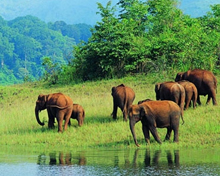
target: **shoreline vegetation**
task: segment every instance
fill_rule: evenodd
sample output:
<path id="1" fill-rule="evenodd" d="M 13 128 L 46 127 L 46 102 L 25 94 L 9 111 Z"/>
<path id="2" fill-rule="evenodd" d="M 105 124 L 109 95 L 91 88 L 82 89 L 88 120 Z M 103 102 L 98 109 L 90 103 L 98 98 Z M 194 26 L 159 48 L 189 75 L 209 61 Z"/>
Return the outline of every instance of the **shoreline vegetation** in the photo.
<path id="1" fill-rule="evenodd" d="M 129 121 L 123 122 L 122 112 L 118 108 L 118 119 L 114 121 L 111 115 L 113 107 L 113 103 L 111 93 L 112 86 L 116 86 L 122 83 L 132 88 L 135 92 L 136 96 L 134 104 L 141 100 L 148 98 L 155 100 L 155 96 L 154 87 L 155 83 L 170 80 L 174 80 L 174 78 L 162 78 L 157 75 L 139 75 L 137 76 L 131 76 L 120 79 L 114 79 L 80 83 L 81 84 L 57 85 L 51 86 L 45 85 L 39 82 L 20 84 L 22 85 L 4 86 L 0 86 L 0 116 L 2 120 L 0 124 L 0 145 L 4 148 L 11 148 L 15 147 L 22 148 L 27 148 L 30 150 L 36 150 L 40 149 L 47 150 L 71 150 L 75 149 L 104 148 L 136 148 L 129 126 Z M 150 140 L 151 144 L 147 145 L 144 139 L 140 121 L 135 126 L 137 139 L 141 149 L 149 148 L 156 149 L 173 149 L 196 148 L 215 148 L 220 146 L 220 105 L 214 106 L 210 103 L 209 105 L 205 105 L 207 97 L 201 96 L 202 106 L 197 106 L 195 110 L 191 107 L 184 112 L 184 124 L 180 123 L 179 132 L 179 144 L 173 143 L 173 132 L 171 135 L 171 140 L 162 143 L 162 146 L 156 142 L 152 135 Z M 46 110 L 40 112 L 39 114 L 41 121 L 45 121 L 45 126 L 41 127 L 37 122 L 34 113 L 35 103 L 39 94 L 47 94 L 56 92 L 61 92 L 71 97 L 74 103 L 80 104 L 85 110 L 86 115 L 84 123 L 82 127 L 78 127 L 78 123 L 75 119 L 71 119 L 71 126 L 63 133 L 57 133 L 57 121 L 55 124 L 55 129 L 48 129 L 47 125 L 48 119 Z M 166 129 L 157 129 L 161 140 L 165 139 Z M 218 86 L 217 95 L 217 102 L 220 104 L 220 91 Z M 220 80 L 220 77 L 217 76 L 217 80 Z"/>

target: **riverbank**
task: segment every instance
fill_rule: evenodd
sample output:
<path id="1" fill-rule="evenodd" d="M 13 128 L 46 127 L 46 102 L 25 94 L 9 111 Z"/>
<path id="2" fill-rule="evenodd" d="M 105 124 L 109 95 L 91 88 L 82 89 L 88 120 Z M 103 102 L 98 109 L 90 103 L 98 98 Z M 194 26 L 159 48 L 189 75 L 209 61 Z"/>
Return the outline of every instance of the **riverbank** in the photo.
<path id="1" fill-rule="evenodd" d="M 155 100 L 154 84 L 157 82 L 172 80 L 170 78 L 162 79 L 152 76 L 143 76 L 129 77 L 121 79 L 116 79 L 83 83 L 75 85 L 55 86 L 48 87 L 39 83 L 32 83 L 12 86 L 0 87 L 1 96 L 0 101 L 0 116 L 2 120 L 0 124 L 0 146 L 15 146 L 31 148 L 39 148 L 63 150 L 72 148 L 99 148 L 103 147 L 118 148 L 136 148 L 129 127 L 129 122 L 123 122 L 122 113 L 118 109 L 118 120 L 114 121 L 111 116 L 113 105 L 111 93 L 112 86 L 116 86 L 122 83 L 132 88 L 136 94 L 134 105 L 140 100 L 148 98 Z M 173 133 L 171 136 L 171 141 L 167 141 L 160 145 L 155 141 L 151 134 L 151 145 L 146 145 L 142 131 L 141 122 L 137 123 L 135 127 L 138 141 L 141 149 L 147 147 L 156 149 L 165 148 L 163 149 L 190 148 L 210 148 L 220 146 L 220 106 L 205 105 L 207 97 L 201 96 L 202 105 L 197 107 L 196 109 L 190 108 L 184 112 L 185 125 L 180 124 L 179 135 L 179 144 L 172 143 Z M 43 128 L 36 122 L 34 111 L 36 101 L 39 94 L 50 94 L 48 93 L 61 92 L 70 96 L 74 102 L 82 105 L 86 113 L 85 122 L 82 127 L 78 127 L 76 120 L 71 119 L 72 126 L 62 134 L 58 133 L 57 123 L 55 123 L 55 129 L 51 130 L 47 129 L 47 123 L 48 119 L 46 109 L 40 113 L 40 119 L 46 123 Z M 158 129 L 159 135 L 163 140 L 166 133 L 166 129 Z M 220 94 L 217 92 L 217 100 L 220 104 Z"/>

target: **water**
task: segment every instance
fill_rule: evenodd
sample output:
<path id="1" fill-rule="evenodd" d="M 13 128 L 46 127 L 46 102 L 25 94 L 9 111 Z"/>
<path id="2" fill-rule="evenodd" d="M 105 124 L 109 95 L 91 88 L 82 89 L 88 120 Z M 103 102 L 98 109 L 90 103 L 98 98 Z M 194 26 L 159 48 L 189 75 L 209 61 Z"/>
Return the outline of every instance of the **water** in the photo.
<path id="1" fill-rule="evenodd" d="M 0 152 L 0 175 L 15 176 L 19 175 L 36 176 L 60 176 L 77 175 L 84 176 L 82 175 L 118 176 L 129 175 L 133 176 L 150 175 L 192 175 L 198 176 L 199 175 L 203 176 L 208 175 L 220 175 L 220 149 L 204 149 L 198 150 L 194 149 L 180 150 L 163 150 L 141 149 L 101 149 L 79 150 L 81 149 L 68 152 L 57 151 L 49 152 L 35 152 L 27 153 L 23 152 L 19 153 L 18 151 L 14 152 Z"/>

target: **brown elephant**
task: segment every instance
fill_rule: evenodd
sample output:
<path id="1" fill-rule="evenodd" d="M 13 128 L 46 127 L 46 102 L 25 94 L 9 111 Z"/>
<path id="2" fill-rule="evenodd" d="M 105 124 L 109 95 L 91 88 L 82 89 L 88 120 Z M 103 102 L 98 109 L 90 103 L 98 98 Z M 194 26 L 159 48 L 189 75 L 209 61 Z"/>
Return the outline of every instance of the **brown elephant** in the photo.
<path id="1" fill-rule="evenodd" d="M 131 133 L 132 133 L 135 144 L 139 147 L 136 137 L 134 125 L 139 121 L 143 122 L 142 123 L 142 128 L 145 139 L 148 144 L 150 143 L 150 136 L 149 131 L 150 131 L 157 142 L 161 144 L 161 140 L 158 135 L 156 127 L 157 128 L 167 128 L 167 133 L 165 139 L 165 140 L 169 140 L 170 138 L 171 132 L 174 131 L 174 142 L 178 142 L 179 122 L 181 116 L 184 124 L 183 116 L 181 114 L 181 110 L 180 108 L 175 102 L 167 100 L 163 100 L 165 101 L 147 101 L 141 104 L 137 105 L 131 105 L 128 112 L 129 113 L 130 127 Z"/>
<path id="2" fill-rule="evenodd" d="M 177 83 L 177 81 L 186 80 L 191 82 L 196 86 L 198 93 L 197 101 L 200 106 L 201 104 L 201 103 L 199 95 L 204 95 L 204 96 L 208 94 L 208 96 L 206 104 L 210 104 L 209 103 L 212 97 L 212 99 L 213 105 L 217 105 L 216 97 L 217 85 L 217 80 L 213 73 L 210 71 L 199 69 L 195 69 L 193 70 L 189 70 L 186 72 L 181 72 L 177 73 L 175 80 Z"/>
<path id="3" fill-rule="evenodd" d="M 113 114 L 113 119 L 117 119 L 117 108 L 119 107 L 121 110 L 123 114 L 123 118 L 126 122 L 127 120 L 128 108 L 133 102 L 135 98 L 135 94 L 133 90 L 129 87 L 128 87 L 123 84 L 121 84 L 116 87 L 112 87 L 112 92 L 111 94 L 113 98 L 113 109 L 112 116 Z"/>
<path id="4" fill-rule="evenodd" d="M 170 82 L 157 83 L 155 86 L 156 100 L 169 100 L 173 101 L 179 105 L 181 109 L 183 115 L 184 106 L 185 102 L 185 91 L 183 87 L 179 84 L 175 82 L 170 81 Z"/>
<path id="5" fill-rule="evenodd" d="M 72 119 L 76 119 L 78 121 L 78 125 L 81 126 L 83 125 L 85 117 L 85 112 L 82 106 L 78 104 L 73 104 L 73 108 L 71 117 Z M 71 124 L 70 119 L 69 121 L 69 127 Z"/>
<path id="6" fill-rule="evenodd" d="M 150 99 L 146 99 L 138 101 L 138 104 L 141 104 L 148 101 L 153 101 Z"/>
<path id="7" fill-rule="evenodd" d="M 62 132 L 63 130 L 62 125 L 64 118 L 65 120 L 64 130 L 66 130 L 72 113 L 73 106 L 73 102 L 71 98 L 61 93 L 55 93 L 51 94 L 45 95 L 40 94 L 36 102 L 35 111 L 35 115 L 38 123 L 42 126 L 45 124 L 41 122 L 39 118 L 39 111 L 41 111 L 47 109 L 48 115 L 49 120 L 48 125 L 49 128 L 54 128 L 54 120 L 56 116 L 56 118 L 58 122 L 58 132 Z"/>
<path id="8" fill-rule="evenodd" d="M 193 108 L 197 107 L 196 106 L 197 99 L 198 95 L 198 92 L 196 86 L 192 83 L 188 81 L 184 80 L 180 81 L 177 82 L 184 87 L 185 91 L 185 109 L 188 109 L 191 101 L 192 99 L 193 104 Z"/>

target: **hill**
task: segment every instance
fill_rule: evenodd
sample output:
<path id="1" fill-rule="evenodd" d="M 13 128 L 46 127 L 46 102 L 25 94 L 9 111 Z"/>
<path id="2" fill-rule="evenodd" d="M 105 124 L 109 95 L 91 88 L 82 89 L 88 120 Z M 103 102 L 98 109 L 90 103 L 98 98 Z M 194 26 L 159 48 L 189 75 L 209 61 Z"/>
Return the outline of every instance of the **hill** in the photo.
<path id="1" fill-rule="evenodd" d="M 85 23 L 88 24 L 93 25 L 100 20 L 100 16 L 96 12 L 98 11 L 97 6 L 97 1 L 104 5 L 107 4 L 108 0 L 85 0 L 81 1 L 75 0 L 68 1 L 70 0 L 46 0 L 48 1 L 42 0 L 35 1 L 27 0 L 0 0 L 0 15 L 6 20 L 11 20 L 19 16 L 23 16 L 30 15 L 35 16 L 46 22 L 53 22 L 61 20 L 69 24 Z M 219 0 L 181 0 L 179 7 L 185 14 L 189 14 L 193 17 L 203 16 L 206 12 L 210 10 L 210 5 L 219 3 Z M 115 5 L 119 0 L 112 0 L 112 5 Z"/>

